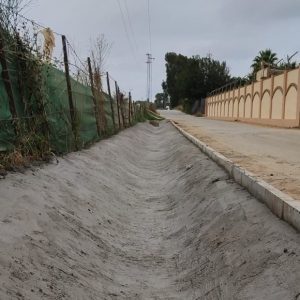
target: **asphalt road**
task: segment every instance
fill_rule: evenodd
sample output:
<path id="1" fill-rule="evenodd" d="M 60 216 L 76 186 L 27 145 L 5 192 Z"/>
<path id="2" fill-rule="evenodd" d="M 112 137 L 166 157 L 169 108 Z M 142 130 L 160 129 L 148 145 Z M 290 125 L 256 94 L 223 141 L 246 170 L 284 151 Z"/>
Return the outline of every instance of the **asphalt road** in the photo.
<path id="1" fill-rule="evenodd" d="M 173 111 L 161 111 L 160 113 L 167 118 L 171 119 L 178 123 L 184 129 L 224 155 L 257 175 L 282 191 L 287 193 L 296 199 L 300 199 L 300 129 L 288 129 L 260 126 L 238 122 L 229 122 L 196 117 L 171 110 Z"/>
<path id="2" fill-rule="evenodd" d="M 57 299 L 194 299 L 236 299 L 267 300 L 300 299 L 300 236 L 294 229 L 274 216 L 267 208 L 230 179 L 225 172 L 183 137 L 168 123 L 163 122 L 159 128 L 146 124 L 140 124 L 94 146 L 89 149 L 60 158 L 58 162 L 29 170 L 24 174 L 11 174 L 0 183 L 0 300 L 20 299 L 24 300 Z"/>

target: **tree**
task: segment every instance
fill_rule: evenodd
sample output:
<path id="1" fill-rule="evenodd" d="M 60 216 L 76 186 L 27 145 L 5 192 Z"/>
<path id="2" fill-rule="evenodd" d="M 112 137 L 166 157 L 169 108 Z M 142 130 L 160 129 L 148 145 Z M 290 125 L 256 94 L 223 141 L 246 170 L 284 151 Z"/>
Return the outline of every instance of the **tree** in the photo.
<path id="1" fill-rule="evenodd" d="M 225 84 L 230 81 L 229 69 L 227 68 L 226 63 L 215 60 L 210 56 L 205 57 L 195 56 L 189 58 L 180 54 L 172 53 L 167 53 L 165 57 L 166 63 L 166 73 L 167 77 L 165 83 L 163 83 L 163 88 L 170 97 L 171 105 L 173 108 L 181 104 L 186 104 L 185 107 L 191 107 L 196 100 L 206 97 L 207 93 Z"/>
<path id="2" fill-rule="evenodd" d="M 105 70 L 105 66 L 107 59 L 107 58 L 110 53 L 112 45 L 107 40 L 103 34 L 100 34 L 95 40 L 91 40 L 91 49 L 90 53 L 93 66 L 95 72 L 100 74 L 104 72 Z"/>
<path id="3" fill-rule="evenodd" d="M 7 30 L 9 29 L 11 25 L 16 26 L 16 24 L 20 22 L 19 21 L 17 17 L 18 12 L 19 13 L 30 4 L 31 0 L 0 0 L 0 13 L 1 17 L 0 20 L 0 24 L 1 28 Z"/>
<path id="4" fill-rule="evenodd" d="M 172 53 L 167 53 L 165 57 L 166 63 L 166 75 L 167 73 L 165 84 L 167 94 L 171 97 L 171 106 L 176 107 L 179 103 L 180 99 L 184 98 L 185 94 L 184 87 L 184 78 L 187 66 L 188 58 L 180 54 Z"/>
<path id="5" fill-rule="evenodd" d="M 264 49 L 266 50 L 261 50 L 255 58 L 254 57 L 253 63 L 251 66 L 253 69 L 253 73 L 257 73 L 262 67 L 265 64 L 271 66 L 277 65 L 276 64 L 277 60 L 278 62 L 277 54 L 271 51 L 273 50 L 270 49 Z"/>
<path id="6" fill-rule="evenodd" d="M 107 122 L 104 105 L 105 100 L 103 92 L 102 77 L 105 73 L 105 65 L 108 54 L 109 55 L 111 48 L 111 44 L 108 42 L 103 34 L 100 34 L 96 39 L 91 41 L 91 45 L 90 56 L 91 60 L 93 77 L 94 85 L 94 95 L 96 102 L 96 107 L 97 113 L 99 117 L 99 125 L 102 130 L 107 127 Z M 106 131 L 104 129 L 103 133 Z"/>
<path id="7" fill-rule="evenodd" d="M 164 93 L 157 93 L 155 97 L 155 102 L 154 100 L 156 107 L 156 108 L 160 109 L 161 108 L 165 108 L 167 103 L 168 99 L 167 95 Z"/>

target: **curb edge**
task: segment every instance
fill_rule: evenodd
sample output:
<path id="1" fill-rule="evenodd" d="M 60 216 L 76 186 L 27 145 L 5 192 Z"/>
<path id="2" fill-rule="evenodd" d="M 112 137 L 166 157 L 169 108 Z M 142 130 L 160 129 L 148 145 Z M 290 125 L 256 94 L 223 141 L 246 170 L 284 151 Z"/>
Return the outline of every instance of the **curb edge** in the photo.
<path id="1" fill-rule="evenodd" d="M 267 206 L 276 216 L 290 224 L 298 231 L 300 231 L 300 202 L 287 195 L 266 182 L 258 178 L 257 176 L 243 168 L 215 150 L 184 130 L 172 120 L 170 120 L 171 124 L 186 138 L 200 149 L 205 154 L 225 170 L 234 181 L 245 188 L 252 195 Z"/>

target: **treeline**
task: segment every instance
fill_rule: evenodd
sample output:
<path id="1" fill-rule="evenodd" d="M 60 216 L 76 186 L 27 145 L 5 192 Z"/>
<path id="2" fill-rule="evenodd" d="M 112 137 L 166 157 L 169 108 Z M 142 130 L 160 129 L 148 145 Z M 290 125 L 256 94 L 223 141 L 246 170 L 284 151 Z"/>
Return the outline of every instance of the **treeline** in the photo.
<path id="1" fill-rule="evenodd" d="M 226 62 L 221 62 L 212 58 L 211 56 L 203 57 L 198 56 L 188 57 L 180 54 L 172 53 L 167 53 L 165 57 L 166 63 L 166 81 L 164 81 L 162 85 L 165 97 L 169 96 L 171 108 L 173 108 L 179 105 L 183 105 L 186 111 L 189 112 L 196 100 L 199 100 L 206 97 L 207 93 L 229 82 L 231 78 Z"/>
<path id="2" fill-rule="evenodd" d="M 256 73 L 262 68 L 266 66 L 279 71 L 286 69 L 292 69 L 298 66 L 296 62 L 291 60 L 298 52 L 295 53 L 291 56 L 287 56 L 287 59 L 278 59 L 276 54 L 270 49 L 266 49 L 259 52 L 253 60 L 250 73 L 243 77 L 234 77 L 230 75 L 229 69 L 225 61 L 219 61 L 215 59 L 210 55 L 205 57 L 195 56 L 189 57 L 171 52 L 166 54 L 165 58 L 166 64 L 166 79 L 162 84 L 163 92 L 156 95 L 155 103 L 158 108 L 165 108 L 170 105 L 172 109 L 180 105 L 183 106 L 183 110 L 188 113 L 195 112 L 201 107 L 201 99 L 204 99 L 212 91 L 225 85 L 231 86 L 248 84 L 256 80 Z"/>

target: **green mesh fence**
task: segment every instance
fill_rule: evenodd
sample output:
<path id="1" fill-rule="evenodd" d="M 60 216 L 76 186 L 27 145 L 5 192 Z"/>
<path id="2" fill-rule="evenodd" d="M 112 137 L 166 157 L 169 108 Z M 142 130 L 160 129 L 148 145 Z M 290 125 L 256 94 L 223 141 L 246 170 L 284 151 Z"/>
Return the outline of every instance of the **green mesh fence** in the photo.
<path id="1" fill-rule="evenodd" d="M 8 157 L 7 152 L 14 151 L 22 156 L 34 159 L 39 158 L 47 158 L 50 151 L 61 154 L 80 149 L 131 125 L 138 121 L 145 121 L 145 109 L 143 104 L 137 106 L 135 118 L 133 115 L 133 108 L 129 109 L 129 101 L 119 94 L 119 89 L 115 81 L 107 75 L 107 87 L 107 92 L 112 94 L 113 100 L 104 92 L 100 92 L 101 80 L 95 81 L 100 89 L 93 92 L 91 86 L 85 85 L 70 77 L 71 89 L 74 112 L 70 112 L 70 102 L 65 73 L 52 65 L 42 63 L 39 50 L 35 48 L 34 43 L 25 31 L 23 42 L 19 31 L 15 32 L 17 28 L 4 29 L 0 27 L 0 144 L 0 151 L 1 163 L 6 162 L 4 158 Z M 70 63 L 73 72 L 81 71 L 74 64 Z"/>
<path id="2" fill-rule="evenodd" d="M 1 98 L 0 105 L 0 151 L 4 151 L 13 149 L 14 148 L 15 138 L 14 128 L 13 128 L 11 120 L 12 116 L 10 112 L 8 99 L 7 94 L 5 90 L 4 83 L 1 79 L 0 82 L 0 100 Z M 0 66 L 0 70 L 2 73 L 2 69 Z"/>
<path id="3" fill-rule="evenodd" d="M 9 99 L 5 88 L 4 81 L 0 79 L 0 100 L 1 98 L 0 105 L 0 151 L 4 151 L 13 149 L 16 141 L 15 129 L 13 123 L 17 120 L 13 120 L 9 105 Z M 10 75 L 11 82 L 13 86 L 17 87 L 16 68 L 15 63 L 14 65 L 12 59 L 8 58 L 8 67 Z M 24 115 L 23 113 L 24 109 L 21 101 L 17 101 L 17 103 L 15 104 L 18 114 L 23 117 Z M 20 100 L 20 95 L 17 88 L 13 89 L 13 94 L 14 98 Z M 0 64 L 0 69 L 1 75 L 3 70 Z"/>
<path id="4" fill-rule="evenodd" d="M 69 104 L 65 74 L 61 71 L 52 67 L 45 67 L 45 75 L 47 79 L 46 89 L 46 93 L 48 97 L 46 105 L 45 105 L 50 134 L 50 143 L 53 149 L 58 152 L 63 153 L 69 152 L 70 150 L 75 148 L 75 137 L 72 128 L 71 117 L 70 113 Z"/>
<path id="5" fill-rule="evenodd" d="M 103 98 L 104 102 L 103 106 L 104 116 L 98 116 L 98 118 L 105 117 L 105 128 L 102 127 L 100 137 L 97 128 L 95 105 L 91 87 L 82 84 L 71 78 L 72 95 L 76 113 L 75 124 L 72 125 L 65 73 L 51 66 L 44 66 L 42 72 L 44 84 L 44 89 L 43 91 L 46 96 L 43 104 L 46 116 L 48 133 L 51 150 L 60 153 L 66 153 L 76 149 L 79 149 L 96 141 L 105 136 L 114 134 L 119 128 L 118 108 L 116 99 L 113 99 L 113 103 L 115 122 L 115 128 L 113 123 L 112 112 L 110 100 L 108 95 L 104 93 Z M 39 97 L 31 91 L 26 90 L 26 86 L 20 87 L 20 74 L 18 70 L 18 65 L 11 60 L 9 63 L 9 70 L 10 80 L 13 91 L 14 102 L 17 110 L 18 121 L 22 120 L 25 125 L 33 120 L 39 118 L 34 114 L 35 109 L 34 105 L 35 101 L 34 97 Z M 13 149 L 16 142 L 15 124 L 10 111 L 9 102 L 3 79 L 0 78 L 0 151 L 7 151 Z M 128 126 L 128 101 L 123 101 L 120 111 L 121 128 Z M 31 107 L 30 114 L 28 114 L 28 96 L 30 99 Z M 123 117 L 125 121 L 123 125 Z M 105 132 L 102 137 L 102 132 Z M 0 72 L 2 71 L 0 66 Z"/>

